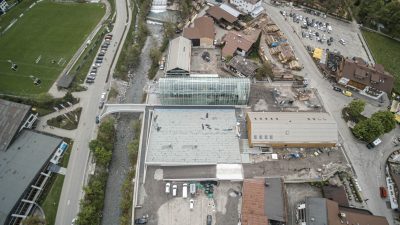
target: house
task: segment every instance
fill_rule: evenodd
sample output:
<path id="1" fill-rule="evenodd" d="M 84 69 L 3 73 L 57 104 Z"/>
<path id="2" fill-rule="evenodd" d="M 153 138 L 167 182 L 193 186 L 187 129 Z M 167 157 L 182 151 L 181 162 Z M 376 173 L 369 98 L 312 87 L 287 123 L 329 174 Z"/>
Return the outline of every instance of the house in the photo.
<path id="1" fill-rule="evenodd" d="M 262 6 L 262 1 L 260 0 L 231 0 L 230 3 L 237 7 L 239 10 L 243 12 L 252 16 L 252 17 L 256 17 L 261 14 L 264 9 Z"/>
<path id="2" fill-rule="evenodd" d="M 219 6 L 211 6 L 210 8 L 206 10 L 207 15 L 208 15 L 214 19 L 219 25 L 223 27 L 232 26 L 238 21 L 238 18 L 226 11 Z"/>
<path id="3" fill-rule="evenodd" d="M 6 0 L 0 0 L 0 11 L 5 12 L 7 11 L 8 7 L 8 2 L 7 4 Z"/>
<path id="4" fill-rule="evenodd" d="M 368 64 L 360 58 L 355 57 L 352 59 L 344 59 L 336 75 L 336 79 L 339 84 L 342 84 L 347 86 L 351 86 L 357 89 L 362 90 L 372 88 L 377 92 L 382 91 L 390 94 L 392 91 L 394 83 L 394 78 L 391 74 L 384 70 L 383 66 L 379 64 L 372 66 Z"/>
<path id="5" fill-rule="evenodd" d="M 356 225 L 387 225 L 389 224 L 386 218 L 382 216 L 376 216 L 372 215 L 369 211 L 361 209 L 345 207 L 339 206 L 337 202 L 328 199 L 315 197 L 307 197 L 305 203 L 298 205 L 297 210 L 298 220 L 297 224 L 300 225 L 304 224 L 327 225 L 347 224 Z"/>
<path id="6" fill-rule="evenodd" d="M 337 125 L 335 121 L 328 113 L 314 112 L 247 112 L 247 119 L 248 141 L 251 147 L 275 147 L 279 148 L 288 147 L 303 147 L 307 148 L 312 147 L 334 147 L 338 141 L 338 136 Z"/>
<path id="7" fill-rule="evenodd" d="M 253 77 L 256 73 L 256 72 L 259 67 L 259 65 L 255 62 L 251 60 L 245 58 L 239 55 L 237 55 L 233 57 L 228 64 L 228 68 L 239 76 L 242 77 L 242 76 L 249 77 Z"/>
<path id="8" fill-rule="evenodd" d="M 188 39 L 184 37 L 180 36 L 170 41 L 168 53 L 168 57 L 166 67 L 166 76 L 189 76 L 190 70 L 191 48 L 191 46 L 192 42 Z"/>
<path id="9" fill-rule="evenodd" d="M 193 23 L 194 27 L 188 27 L 183 30 L 183 37 L 187 38 L 187 39 L 191 40 L 193 48 L 199 46 L 204 47 L 212 47 L 214 42 L 215 34 L 214 22 L 212 18 L 205 16 L 197 18 L 196 18 Z"/>
<path id="10" fill-rule="evenodd" d="M 286 224 L 287 220 L 287 202 L 283 183 L 282 179 L 278 177 L 271 178 L 245 179 L 243 183 L 243 187 L 242 194 L 243 192 L 242 209 L 241 218 L 242 224 L 260 225 L 273 224 Z"/>
<path id="11" fill-rule="evenodd" d="M 223 48 L 222 49 L 222 57 L 224 58 L 228 57 L 232 57 L 237 54 L 243 56 L 247 56 L 250 52 L 254 44 L 258 41 L 261 31 L 257 29 L 253 29 L 253 30 L 247 32 L 247 34 L 242 34 L 235 32 L 232 31 L 226 34 L 222 39 L 222 40 L 225 44 Z"/>

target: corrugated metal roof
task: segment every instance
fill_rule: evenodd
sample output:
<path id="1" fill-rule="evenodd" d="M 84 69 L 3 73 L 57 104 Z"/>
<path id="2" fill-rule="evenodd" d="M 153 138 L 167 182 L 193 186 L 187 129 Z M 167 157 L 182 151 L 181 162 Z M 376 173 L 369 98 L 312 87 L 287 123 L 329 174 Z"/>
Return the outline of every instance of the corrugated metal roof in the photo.
<path id="1" fill-rule="evenodd" d="M 16 134 L 24 119 L 29 111 L 31 107 L 30 106 L 1 99 L 0 100 L 0 128 L 1 126 L 0 133 L 0 151 L 5 151 L 10 144 L 13 138 Z"/>
<path id="2" fill-rule="evenodd" d="M 337 143 L 338 137 L 337 125 L 335 121 L 328 113 L 310 112 L 249 112 L 248 117 L 251 124 L 251 143 L 255 144 L 276 143 Z"/>
<path id="3" fill-rule="evenodd" d="M 227 12 L 233 16 L 237 18 L 239 15 L 240 17 L 241 12 L 237 10 L 233 7 L 227 4 L 222 4 L 221 3 L 220 8 Z"/>
<path id="4" fill-rule="evenodd" d="M 287 219 L 286 212 L 285 198 L 283 188 L 283 180 L 279 177 L 276 177 L 272 178 L 266 178 L 264 183 L 268 184 L 265 188 L 265 213 L 267 217 L 271 220 L 278 221 L 285 223 Z"/>
<path id="5" fill-rule="evenodd" d="M 180 36 L 170 41 L 166 71 L 168 71 L 177 68 L 188 71 L 190 71 L 191 48 L 191 41 L 188 39 L 184 37 Z"/>

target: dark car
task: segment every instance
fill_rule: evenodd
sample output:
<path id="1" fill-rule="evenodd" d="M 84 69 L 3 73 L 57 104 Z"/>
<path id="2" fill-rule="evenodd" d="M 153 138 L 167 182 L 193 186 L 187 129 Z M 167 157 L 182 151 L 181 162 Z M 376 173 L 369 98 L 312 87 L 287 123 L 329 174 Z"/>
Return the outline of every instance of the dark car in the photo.
<path id="1" fill-rule="evenodd" d="M 212 225 L 212 216 L 211 215 L 207 215 L 207 225 Z"/>
<path id="2" fill-rule="evenodd" d="M 96 121 L 95 119 L 96 124 L 99 124 L 100 122 L 99 116 L 96 116 Z"/>
<path id="3" fill-rule="evenodd" d="M 338 87 L 334 86 L 333 89 L 334 90 L 338 92 L 342 92 L 342 89 Z"/>
<path id="4" fill-rule="evenodd" d="M 135 224 L 147 224 L 148 220 L 145 218 L 137 218 L 139 219 L 135 219 Z"/>

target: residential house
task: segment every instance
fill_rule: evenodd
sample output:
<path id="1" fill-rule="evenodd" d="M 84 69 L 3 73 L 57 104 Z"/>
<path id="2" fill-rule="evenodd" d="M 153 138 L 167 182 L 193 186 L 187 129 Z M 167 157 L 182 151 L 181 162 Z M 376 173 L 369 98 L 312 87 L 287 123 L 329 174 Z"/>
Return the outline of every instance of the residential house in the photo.
<path id="1" fill-rule="evenodd" d="M 183 30 L 183 37 L 184 37 L 192 41 L 192 46 L 194 47 L 198 46 L 205 47 L 212 47 L 214 42 L 215 34 L 214 22 L 212 18 L 205 16 L 197 18 L 196 18 L 193 23 L 193 27 L 188 27 Z"/>
<path id="2" fill-rule="evenodd" d="M 252 29 L 254 30 L 248 31 L 249 32 L 243 34 L 231 31 L 224 36 L 222 40 L 225 44 L 223 48 L 222 49 L 222 57 L 224 58 L 228 57 L 232 57 L 237 54 L 243 56 L 243 57 L 248 55 L 252 49 L 253 45 L 258 41 L 261 31 L 257 29 Z"/>
<path id="3" fill-rule="evenodd" d="M 252 17 L 256 17 L 261 14 L 264 9 L 262 6 L 262 1 L 260 0 L 231 0 L 230 3 L 237 7 L 239 10 L 243 12 L 252 16 Z"/>

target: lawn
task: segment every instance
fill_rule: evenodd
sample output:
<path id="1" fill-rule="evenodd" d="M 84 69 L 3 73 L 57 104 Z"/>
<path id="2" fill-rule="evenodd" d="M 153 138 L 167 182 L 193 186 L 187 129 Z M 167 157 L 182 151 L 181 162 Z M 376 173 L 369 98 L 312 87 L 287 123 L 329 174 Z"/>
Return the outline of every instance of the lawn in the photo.
<path id="1" fill-rule="evenodd" d="M 371 32 L 363 31 L 363 34 L 374 57 L 377 63 L 384 65 L 385 69 L 392 74 L 395 78 L 395 82 L 394 91 L 400 94 L 400 62 L 399 64 L 400 56 L 400 42 L 395 41 L 391 39 L 375 33 Z"/>
<path id="2" fill-rule="evenodd" d="M 47 225 L 54 225 L 58 207 L 59 200 L 65 176 L 63 175 L 53 173 L 52 178 L 55 177 L 54 181 L 50 184 L 51 186 L 46 195 L 44 198 L 43 202 L 40 204 L 43 209 L 45 213 Z M 62 159 L 60 166 L 65 167 L 67 167 L 70 155 L 70 151 L 72 150 L 72 142 L 69 142 L 69 146 Z"/>
<path id="3" fill-rule="evenodd" d="M 44 92 L 47 92 L 50 87 L 77 50 L 97 24 L 105 12 L 105 7 L 101 4 L 65 3 L 56 3 L 48 1 L 44 1 L 37 4 L 25 13 L 0 39 L 0 93 L 15 95 L 30 96 Z M 11 65 L 10 60 L 18 65 L 17 71 L 11 70 Z M 35 78 L 41 79 L 41 84 L 36 86 L 32 83 Z"/>

